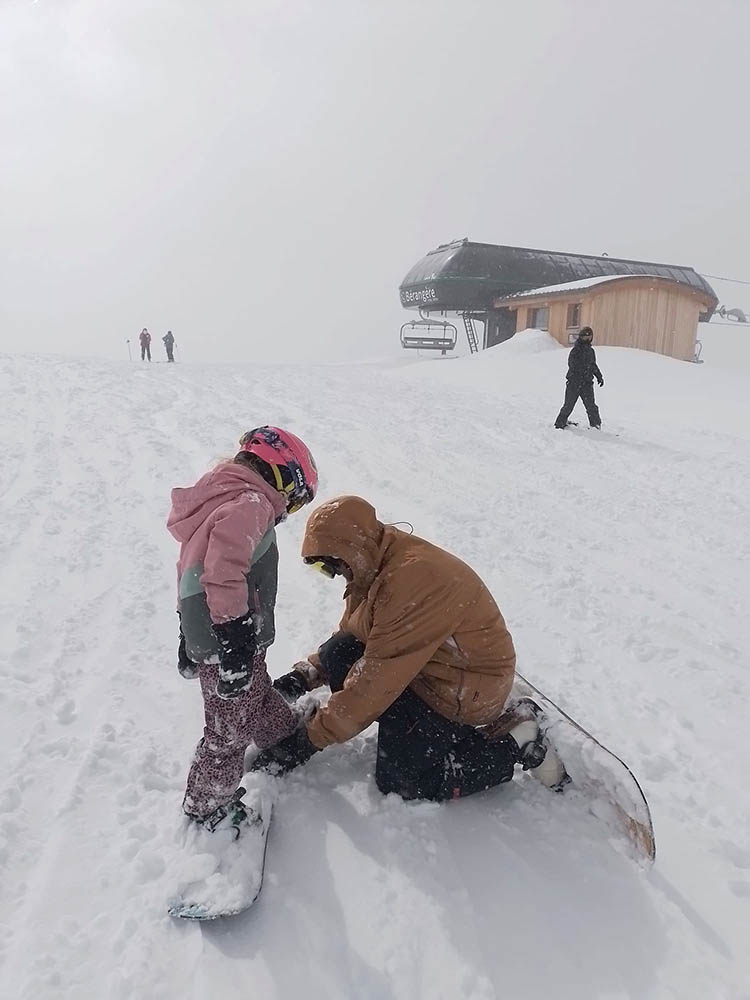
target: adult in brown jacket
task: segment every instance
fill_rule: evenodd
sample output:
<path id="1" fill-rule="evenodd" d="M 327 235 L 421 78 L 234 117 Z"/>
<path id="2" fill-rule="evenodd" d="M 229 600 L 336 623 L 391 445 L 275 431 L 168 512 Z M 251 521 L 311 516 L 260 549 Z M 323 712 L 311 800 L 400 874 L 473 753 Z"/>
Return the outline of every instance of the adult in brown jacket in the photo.
<path id="1" fill-rule="evenodd" d="M 334 693 L 297 732 L 261 754 L 254 767 L 287 770 L 333 743 L 342 743 L 379 721 L 376 780 L 382 792 L 396 791 L 406 798 L 452 799 L 511 779 L 515 765 L 538 737 L 538 726 L 526 721 L 520 748 L 515 734 L 489 740 L 487 727 L 501 716 L 514 679 L 515 655 L 512 639 L 492 595 L 476 573 L 458 558 L 427 541 L 380 522 L 372 505 L 357 496 L 343 496 L 323 504 L 309 517 L 302 549 L 303 559 L 329 576 L 346 577 L 345 607 L 338 631 L 312 656 L 274 684 L 292 698 L 326 681 Z"/>

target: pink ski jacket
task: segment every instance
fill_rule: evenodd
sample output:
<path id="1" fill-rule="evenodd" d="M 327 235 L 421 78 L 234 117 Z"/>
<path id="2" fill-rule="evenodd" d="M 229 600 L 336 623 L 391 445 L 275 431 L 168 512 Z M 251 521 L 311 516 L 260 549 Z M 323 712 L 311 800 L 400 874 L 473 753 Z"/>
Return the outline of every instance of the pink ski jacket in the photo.
<path id="1" fill-rule="evenodd" d="M 181 545 L 177 566 L 178 578 L 178 602 L 189 655 L 198 662 L 203 662 L 217 651 L 210 625 L 238 618 L 257 608 L 252 576 L 254 567 L 273 548 L 273 599 L 275 599 L 275 523 L 285 516 L 284 498 L 254 471 L 240 464 L 229 462 L 218 466 L 206 474 L 192 488 L 174 488 L 171 495 L 172 506 L 166 527 Z"/>

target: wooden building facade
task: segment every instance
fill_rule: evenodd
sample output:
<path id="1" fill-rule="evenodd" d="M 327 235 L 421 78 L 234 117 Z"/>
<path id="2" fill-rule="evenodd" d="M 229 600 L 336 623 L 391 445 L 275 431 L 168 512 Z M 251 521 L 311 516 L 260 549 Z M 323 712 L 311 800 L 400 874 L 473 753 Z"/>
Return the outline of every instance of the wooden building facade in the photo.
<path id="1" fill-rule="evenodd" d="M 688 361 L 695 359 L 699 317 L 715 304 L 702 290 L 659 276 L 637 275 L 609 275 L 539 288 L 494 299 L 495 308 L 507 308 L 516 312 L 516 331 L 533 328 L 546 330 L 562 344 L 567 345 L 573 342 L 582 325 L 593 327 L 595 344 L 643 349 Z"/>

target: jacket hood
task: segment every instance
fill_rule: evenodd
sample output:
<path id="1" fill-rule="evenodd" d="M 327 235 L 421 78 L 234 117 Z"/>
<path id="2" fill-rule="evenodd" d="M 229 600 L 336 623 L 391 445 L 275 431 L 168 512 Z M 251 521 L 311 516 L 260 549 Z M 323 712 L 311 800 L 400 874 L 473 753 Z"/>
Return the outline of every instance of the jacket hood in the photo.
<path id="1" fill-rule="evenodd" d="M 186 542 L 217 508 L 243 494 L 253 493 L 261 495 L 272 507 L 276 522 L 284 517 L 286 510 L 285 499 L 255 471 L 237 463 L 229 462 L 220 465 L 208 472 L 193 487 L 173 489 L 171 494 L 172 506 L 167 523 L 168 530 L 181 543 Z"/>
<path id="2" fill-rule="evenodd" d="M 325 556 L 343 560 L 351 569 L 354 577 L 353 586 L 357 591 L 367 590 L 376 576 L 382 560 L 382 545 L 386 527 L 378 520 L 374 506 L 358 496 L 343 496 L 330 500 L 319 507 L 309 516 L 302 547 L 302 557 Z"/>

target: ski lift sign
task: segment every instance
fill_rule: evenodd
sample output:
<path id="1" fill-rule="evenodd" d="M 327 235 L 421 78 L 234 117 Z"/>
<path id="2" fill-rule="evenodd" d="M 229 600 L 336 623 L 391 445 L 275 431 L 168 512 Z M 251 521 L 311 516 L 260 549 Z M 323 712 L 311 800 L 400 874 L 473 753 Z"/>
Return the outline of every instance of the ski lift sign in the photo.
<path id="1" fill-rule="evenodd" d="M 408 289 L 401 292 L 401 297 L 402 305 L 407 306 L 417 304 L 423 306 L 437 301 L 438 297 L 436 289 L 432 286 L 417 290 L 412 290 Z"/>

